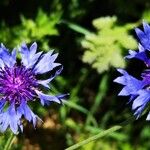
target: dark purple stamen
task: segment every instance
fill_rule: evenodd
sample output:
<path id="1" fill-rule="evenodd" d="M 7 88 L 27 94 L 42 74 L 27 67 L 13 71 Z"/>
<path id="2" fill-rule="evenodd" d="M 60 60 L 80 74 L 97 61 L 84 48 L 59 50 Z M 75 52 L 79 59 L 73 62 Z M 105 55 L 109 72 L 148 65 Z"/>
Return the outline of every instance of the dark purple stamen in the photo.
<path id="1" fill-rule="evenodd" d="M 37 81 L 33 73 L 30 69 L 26 69 L 23 65 L 19 66 L 15 65 L 15 66 L 11 68 L 7 67 L 0 71 L 0 93 L 4 96 L 5 96 L 7 100 L 12 102 L 13 100 L 16 104 L 20 104 L 21 100 L 23 99 L 27 101 L 27 100 L 31 100 L 36 96 L 34 90 L 37 86 Z"/>

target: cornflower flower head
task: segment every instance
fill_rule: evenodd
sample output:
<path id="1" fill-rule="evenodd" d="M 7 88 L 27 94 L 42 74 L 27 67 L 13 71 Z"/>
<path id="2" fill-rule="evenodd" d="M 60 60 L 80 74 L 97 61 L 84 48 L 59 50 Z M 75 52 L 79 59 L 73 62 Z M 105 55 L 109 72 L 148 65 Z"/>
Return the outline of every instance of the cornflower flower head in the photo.
<path id="1" fill-rule="evenodd" d="M 135 29 L 135 31 L 138 37 L 140 42 L 138 47 L 138 51 L 129 50 L 129 55 L 128 55 L 124 58 L 129 59 L 137 59 L 141 61 L 143 61 L 147 68 L 144 72 L 142 72 L 140 77 L 138 79 L 128 74 L 125 70 L 121 69 L 118 69 L 118 73 L 119 72 L 123 75 L 119 77 L 118 77 L 113 81 L 123 85 L 124 86 L 123 88 L 118 95 L 121 96 L 129 96 L 129 102 L 132 102 L 132 109 L 137 120 L 140 116 L 141 116 L 144 110 L 146 109 L 150 102 L 150 54 L 150 26 L 145 22 L 143 22 L 143 31 L 138 28 Z M 146 119 L 146 120 L 150 120 L 150 110 L 149 112 Z"/>
<path id="2" fill-rule="evenodd" d="M 37 121 L 41 119 L 35 114 L 33 112 L 27 104 L 32 101 L 33 103 L 36 99 L 40 101 L 41 105 L 48 105 L 53 102 L 61 103 L 61 100 L 68 94 L 53 95 L 43 94 L 41 86 L 49 90 L 49 84 L 56 76 L 60 74 L 63 68 L 61 64 L 55 62 L 56 57 L 57 59 L 58 54 L 53 54 L 53 50 L 45 54 L 41 52 L 36 53 L 37 49 L 37 44 L 33 43 L 29 49 L 24 42 L 18 49 L 21 56 L 21 60 L 19 61 L 16 60 L 17 51 L 15 49 L 10 53 L 8 49 L 1 43 L 0 50 L 0 131 L 3 132 L 9 127 L 16 135 L 19 131 L 23 131 L 22 117 L 23 119 L 24 117 L 27 121 L 32 122 L 35 128 Z M 39 80 L 36 76 L 52 71 L 52 70 L 56 72 L 47 79 L 43 80 Z"/>

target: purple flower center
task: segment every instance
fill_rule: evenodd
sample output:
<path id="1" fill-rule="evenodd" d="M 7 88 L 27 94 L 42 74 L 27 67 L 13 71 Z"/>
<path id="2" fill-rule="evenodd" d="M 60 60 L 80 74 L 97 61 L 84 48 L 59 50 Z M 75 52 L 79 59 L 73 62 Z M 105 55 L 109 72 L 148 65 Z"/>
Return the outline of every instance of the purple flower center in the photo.
<path id="1" fill-rule="evenodd" d="M 23 65 L 19 66 L 15 65 L 12 68 L 6 67 L 0 71 L 0 93 L 4 96 L 5 96 L 8 101 L 15 102 L 15 104 L 20 104 L 20 103 L 22 99 L 28 101 L 28 100 L 32 100 L 35 95 L 34 89 L 37 87 L 37 80 L 36 80 L 34 75 L 31 69 L 26 69 Z"/>

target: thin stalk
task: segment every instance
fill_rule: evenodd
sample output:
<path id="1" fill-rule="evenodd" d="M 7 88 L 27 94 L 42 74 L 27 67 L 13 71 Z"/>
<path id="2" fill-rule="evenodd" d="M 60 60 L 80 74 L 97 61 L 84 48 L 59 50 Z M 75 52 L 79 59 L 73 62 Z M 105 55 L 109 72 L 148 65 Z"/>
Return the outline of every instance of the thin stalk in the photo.
<path id="1" fill-rule="evenodd" d="M 89 139 L 87 139 L 72 146 L 64 150 L 74 150 L 84 145 L 96 140 L 100 138 L 110 134 L 113 133 L 113 132 L 118 130 L 122 128 L 122 126 L 115 126 L 113 127 L 101 132 L 98 134 L 88 138 Z"/>
<path id="2" fill-rule="evenodd" d="M 100 104 L 105 96 L 107 91 L 107 88 L 108 76 L 106 73 L 102 78 L 99 84 L 99 86 L 97 94 L 95 98 L 94 103 L 90 110 L 89 109 L 89 113 L 86 119 L 86 125 L 89 125 L 91 121 L 90 119 L 92 115 L 93 117 L 94 114 L 97 110 L 100 105 Z"/>
<path id="3" fill-rule="evenodd" d="M 61 20 L 60 24 L 61 23 L 63 23 L 67 25 L 68 27 L 76 32 L 84 35 L 91 34 L 91 32 L 85 28 L 81 26 L 80 26 L 77 24 L 70 22 L 69 22 L 65 20 Z"/>
<path id="4" fill-rule="evenodd" d="M 11 132 L 11 134 L 8 140 L 7 141 L 5 147 L 4 145 L 4 150 L 10 150 L 16 136 L 14 136 L 16 135 Z"/>
<path id="5" fill-rule="evenodd" d="M 135 120 L 134 116 L 131 116 L 128 120 L 124 121 L 118 125 L 112 127 L 106 130 L 102 131 L 99 131 L 101 132 L 91 137 L 89 137 L 89 138 L 78 143 L 73 145 L 73 146 L 68 147 L 70 148 L 64 149 L 67 150 L 74 150 L 82 146 L 84 146 L 84 145 L 96 140 L 100 139 L 98 138 L 102 138 L 102 137 L 111 135 L 112 133 L 118 130 L 122 129 L 122 128 L 130 123 L 131 123 Z"/>

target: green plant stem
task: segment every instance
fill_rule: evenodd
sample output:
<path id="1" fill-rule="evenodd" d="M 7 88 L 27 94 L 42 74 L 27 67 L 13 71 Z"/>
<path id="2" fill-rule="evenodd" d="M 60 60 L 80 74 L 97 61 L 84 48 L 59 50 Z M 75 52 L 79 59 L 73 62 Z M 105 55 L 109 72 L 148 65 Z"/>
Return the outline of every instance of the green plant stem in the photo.
<path id="1" fill-rule="evenodd" d="M 92 117 L 97 110 L 106 94 L 108 88 L 107 87 L 108 78 L 108 74 L 105 74 L 102 78 L 99 84 L 99 86 L 97 94 L 95 98 L 94 103 L 92 106 L 86 119 L 86 125 L 89 125 L 91 121 L 91 115 Z"/>
<path id="2" fill-rule="evenodd" d="M 69 22 L 65 20 L 60 20 L 62 21 L 59 23 L 63 23 L 67 25 L 68 27 L 76 32 L 80 33 L 84 35 L 89 34 L 91 34 L 91 32 L 85 28 L 77 24 L 70 22 Z"/>
<path id="3" fill-rule="evenodd" d="M 122 126 L 115 126 L 113 127 L 101 132 L 98 134 L 88 138 L 89 139 L 87 139 L 72 146 L 64 150 L 74 150 L 84 145 L 96 140 L 107 135 L 111 134 L 113 132 L 118 130 L 122 128 Z"/>
<path id="4" fill-rule="evenodd" d="M 5 145 L 3 150 L 10 150 L 14 140 L 16 136 L 14 136 L 16 135 L 11 132 L 11 134 L 9 138 L 6 143 L 6 145 Z"/>

